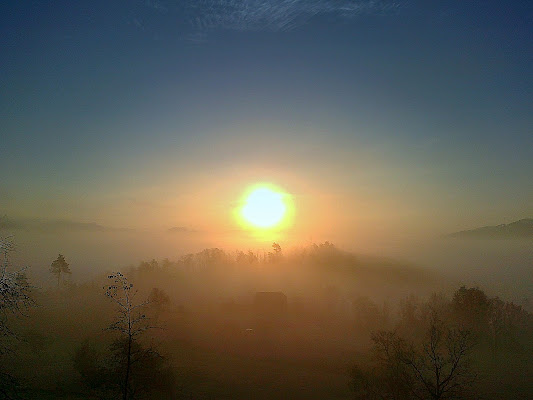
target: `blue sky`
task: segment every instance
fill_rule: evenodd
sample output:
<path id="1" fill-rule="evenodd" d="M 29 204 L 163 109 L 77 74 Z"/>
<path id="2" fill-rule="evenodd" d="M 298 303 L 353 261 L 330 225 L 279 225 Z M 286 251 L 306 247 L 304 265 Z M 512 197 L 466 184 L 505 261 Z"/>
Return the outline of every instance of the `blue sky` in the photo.
<path id="1" fill-rule="evenodd" d="M 287 0 L 146 1 L 5 1 L 0 6 L 0 131 L 3 139 L 0 149 L 0 212 L 19 217 L 58 218 L 123 227 L 150 226 L 138 214 L 155 215 L 153 226 L 187 226 L 203 228 L 210 222 L 179 211 L 180 198 L 200 198 L 208 216 L 231 206 L 231 194 L 255 179 L 270 179 L 300 197 L 324 197 L 319 205 L 341 202 L 345 218 L 331 215 L 349 233 L 349 223 L 368 213 L 368 224 L 413 221 L 443 229 L 504 222 L 533 215 L 533 115 L 532 111 L 533 17 L 531 2 Z M 220 193 L 220 207 L 206 201 Z M 228 188 L 209 191 L 226 181 Z M 163 212 L 175 201 L 176 211 Z M 312 213 L 312 202 L 302 208 Z"/>

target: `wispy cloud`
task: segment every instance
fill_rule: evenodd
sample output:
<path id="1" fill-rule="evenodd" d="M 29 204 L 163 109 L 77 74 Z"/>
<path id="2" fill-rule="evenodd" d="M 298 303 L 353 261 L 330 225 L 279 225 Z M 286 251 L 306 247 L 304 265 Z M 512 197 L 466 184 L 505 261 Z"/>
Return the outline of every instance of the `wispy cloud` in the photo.
<path id="1" fill-rule="evenodd" d="M 157 12 L 168 14 L 176 13 L 181 21 L 192 29 L 191 38 L 196 41 L 205 39 L 205 33 L 217 30 L 250 31 L 290 31 L 309 22 L 314 17 L 324 15 L 347 19 L 364 14 L 378 14 L 395 12 L 402 5 L 402 0 L 185 0 L 181 2 L 148 0 L 144 2 L 145 7 Z"/>
<path id="2" fill-rule="evenodd" d="M 331 15 L 343 18 L 350 18 L 365 13 L 378 13 L 389 12 L 398 7 L 399 3 L 395 1 L 349 0 L 218 0 L 202 0 L 194 2 L 195 6 L 189 6 L 188 10 L 191 15 L 191 24 L 199 30 L 229 29 L 234 30 L 254 30 L 285 31 L 293 29 L 308 22 L 311 18 L 321 15 Z"/>

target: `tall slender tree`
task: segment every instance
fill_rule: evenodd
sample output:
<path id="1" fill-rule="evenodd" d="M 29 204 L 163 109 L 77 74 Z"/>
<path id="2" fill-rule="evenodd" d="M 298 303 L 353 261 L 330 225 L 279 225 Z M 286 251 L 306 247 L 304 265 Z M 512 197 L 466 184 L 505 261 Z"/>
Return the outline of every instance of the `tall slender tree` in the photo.
<path id="1" fill-rule="evenodd" d="M 117 331 L 121 334 L 120 339 L 114 343 L 115 351 L 119 353 L 120 358 L 124 358 L 122 365 L 123 370 L 122 393 L 123 400 L 133 399 L 133 391 L 131 377 L 133 364 L 146 358 L 147 355 L 159 355 L 151 348 L 147 349 L 143 349 L 137 341 L 139 336 L 144 332 L 153 327 L 148 325 L 146 316 L 142 311 L 150 302 L 148 301 L 135 303 L 134 299 L 137 292 L 133 290 L 133 286 L 122 273 L 118 272 L 108 276 L 112 280 L 112 284 L 106 287 L 106 296 L 110 298 L 117 306 L 117 318 L 107 329 Z"/>
<path id="2" fill-rule="evenodd" d="M 57 276 L 57 280 L 58 286 L 59 288 L 60 282 L 61 274 L 71 274 L 71 269 L 70 271 L 69 265 L 66 261 L 64 256 L 61 254 L 59 254 L 56 260 L 53 261 L 50 267 L 50 271 L 52 274 Z"/>

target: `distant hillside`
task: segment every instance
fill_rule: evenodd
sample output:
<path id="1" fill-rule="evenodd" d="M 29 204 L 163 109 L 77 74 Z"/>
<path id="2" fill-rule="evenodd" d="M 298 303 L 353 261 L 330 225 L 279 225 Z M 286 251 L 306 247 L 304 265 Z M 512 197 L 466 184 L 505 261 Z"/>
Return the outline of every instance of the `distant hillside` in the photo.
<path id="1" fill-rule="evenodd" d="M 50 220 L 33 218 L 10 218 L 4 216 L 0 218 L 0 231 L 13 231 L 20 230 L 28 232 L 53 233 L 91 232 L 106 232 L 127 231 L 127 229 L 120 229 L 103 226 L 93 222 L 82 222 L 58 219 L 54 220 Z"/>
<path id="2" fill-rule="evenodd" d="M 475 229 L 456 232 L 449 235 L 447 237 L 464 238 L 491 238 L 495 239 L 518 238 L 533 238 L 533 219 L 530 218 L 524 219 L 507 224 L 503 224 L 495 226 L 486 226 Z"/>

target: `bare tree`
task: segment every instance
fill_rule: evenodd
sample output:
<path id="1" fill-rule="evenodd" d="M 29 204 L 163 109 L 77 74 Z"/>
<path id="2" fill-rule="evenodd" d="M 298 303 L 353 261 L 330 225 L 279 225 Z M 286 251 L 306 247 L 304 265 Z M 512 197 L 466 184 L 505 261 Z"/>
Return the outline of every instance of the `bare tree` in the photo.
<path id="1" fill-rule="evenodd" d="M 474 344 L 470 331 L 455 327 L 447 327 L 443 321 L 435 314 L 431 314 L 426 340 L 419 351 L 412 347 L 402 355 L 402 361 L 410 368 L 416 383 L 413 391 L 416 397 L 420 399 L 430 398 L 435 400 L 446 399 L 455 399 L 466 398 L 468 389 L 475 379 L 475 375 L 469 369 L 468 357 Z"/>
<path id="2" fill-rule="evenodd" d="M 4 336 L 13 336 L 13 332 L 9 329 L 8 322 L 9 315 L 22 315 L 27 308 L 33 303 L 29 293 L 31 289 L 25 274 L 25 269 L 20 269 L 17 271 L 10 271 L 10 254 L 14 249 L 14 245 L 11 237 L 0 238 L 0 254 L 1 259 L 0 270 L 0 335 Z M 0 345 L 0 354 L 6 350 Z"/>
<path id="3" fill-rule="evenodd" d="M 8 320 L 10 316 L 23 315 L 25 310 L 34 303 L 29 294 L 31 288 L 29 284 L 23 269 L 16 271 L 11 271 L 10 259 L 9 257 L 14 248 L 12 237 L 0 238 L 0 255 L 1 259 L 0 266 L 0 335 L 5 339 L 16 337 L 13 331 L 10 329 Z M 0 396 L 5 399 L 17 398 L 16 391 L 17 383 L 16 379 L 4 371 L 0 371 Z M 4 339 L 0 345 L 0 357 L 11 351 Z"/>
<path id="4" fill-rule="evenodd" d="M 106 329 L 117 331 L 121 334 L 121 338 L 114 343 L 113 348 L 114 352 L 125 359 L 119 364 L 123 364 L 124 374 L 122 385 L 122 396 L 123 400 L 127 400 L 133 398 L 133 391 L 131 387 L 131 378 L 132 366 L 148 356 L 160 356 L 157 352 L 151 348 L 145 349 L 137 343 L 138 337 L 145 331 L 154 327 L 148 325 L 148 320 L 146 316 L 142 311 L 151 302 L 147 301 L 136 304 L 134 300 L 137 293 L 133 288 L 133 284 L 129 283 L 126 277 L 122 273 L 118 272 L 107 277 L 113 280 L 112 284 L 106 287 L 106 296 L 110 298 L 117 306 L 117 319 Z"/>
<path id="5" fill-rule="evenodd" d="M 468 330 L 447 326 L 443 321 L 439 319 L 436 313 L 431 313 L 426 336 L 419 345 L 401 338 L 393 331 L 383 331 L 372 334 L 374 357 L 374 363 L 369 371 L 356 366 L 352 372 L 352 381 L 360 399 L 388 399 L 395 400 L 416 398 L 421 399 L 444 400 L 472 398 L 468 393 L 469 388 L 476 378 L 469 368 L 468 358 L 473 346 L 472 336 Z"/>

